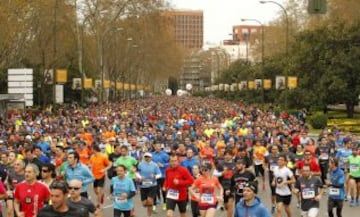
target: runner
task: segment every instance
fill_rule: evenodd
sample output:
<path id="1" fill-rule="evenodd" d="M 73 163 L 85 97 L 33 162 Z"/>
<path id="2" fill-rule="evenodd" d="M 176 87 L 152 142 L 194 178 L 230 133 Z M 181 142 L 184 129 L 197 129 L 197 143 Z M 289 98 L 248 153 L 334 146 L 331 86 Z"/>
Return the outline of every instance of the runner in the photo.
<path id="1" fill-rule="evenodd" d="M 255 173 L 256 177 L 262 177 L 262 190 L 265 190 L 265 174 L 264 170 L 265 162 L 265 158 L 268 154 L 267 150 L 264 146 L 263 144 L 263 140 L 259 139 L 257 139 L 253 148 L 253 159 L 255 166 Z"/>
<path id="2" fill-rule="evenodd" d="M 220 183 L 217 178 L 212 176 L 211 173 L 212 166 L 208 163 L 201 167 L 202 176 L 195 180 L 194 184 L 189 189 L 191 195 L 193 195 L 199 201 L 198 204 L 201 216 L 202 217 L 214 217 L 215 215 L 218 199 L 222 200 L 224 191 Z M 219 189 L 220 196 L 216 198 L 216 189 Z M 199 190 L 199 194 L 196 194 L 195 188 Z"/>
<path id="3" fill-rule="evenodd" d="M 350 197 L 349 192 L 350 194 L 348 187 L 349 189 L 349 176 L 348 174 L 349 172 L 348 157 L 353 154 L 352 153 L 351 144 L 352 146 L 351 139 L 347 138 L 344 138 L 343 141 L 343 148 L 338 150 L 335 157 L 338 159 L 339 159 L 339 167 L 344 171 L 346 176 L 345 187 L 345 193 L 346 195 L 344 201 L 348 201 L 348 197 Z"/>
<path id="4" fill-rule="evenodd" d="M 93 154 L 91 156 L 89 161 L 89 165 L 92 171 L 92 173 L 95 179 L 93 186 L 94 187 L 94 191 L 97 197 L 97 207 L 101 207 L 103 205 L 104 201 L 104 193 L 103 189 L 105 184 L 105 176 L 107 172 L 112 166 L 112 162 L 108 160 L 108 158 L 102 153 L 101 152 L 100 148 L 98 145 L 94 144 L 92 148 L 92 150 Z"/>
<path id="5" fill-rule="evenodd" d="M 68 154 L 68 159 L 67 157 L 68 164 L 65 168 L 65 176 L 67 183 L 74 179 L 79 180 L 83 183 L 81 191 L 81 196 L 88 198 L 88 194 L 87 189 L 90 184 L 94 182 L 94 178 L 89 168 L 85 165 L 79 162 L 80 157 L 78 153 L 73 151 Z"/>
<path id="6" fill-rule="evenodd" d="M 235 196 L 235 205 L 238 203 L 243 196 L 243 192 L 245 184 L 251 182 L 255 182 L 256 180 L 256 178 L 254 174 L 246 170 L 246 162 L 243 160 L 237 160 L 236 163 L 236 167 L 235 172 L 231 179 L 231 186 L 233 187 L 233 191 Z"/>
<path id="7" fill-rule="evenodd" d="M 6 211 L 7 217 L 13 217 L 14 215 L 14 196 L 13 198 L 15 186 L 25 180 L 25 164 L 24 160 L 16 159 L 14 163 L 14 170 L 9 170 L 9 171 L 6 183 L 5 183 L 7 191 L 7 195 L 8 195 L 6 202 L 7 206 L 7 210 Z"/>
<path id="8" fill-rule="evenodd" d="M 278 165 L 279 166 L 274 169 L 273 174 L 272 186 L 276 187 L 275 191 L 276 195 L 276 210 L 277 212 L 276 216 L 278 217 L 282 217 L 282 212 L 284 208 L 288 217 L 291 217 L 290 202 L 291 204 L 291 194 L 290 185 L 294 184 L 295 183 L 295 179 L 292 172 L 286 165 L 287 165 L 286 156 L 284 155 L 279 155 L 278 160 Z"/>
<path id="9" fill-rule="evenodd" d="M 225 151 L 224 161 L 219 162 L 216 166 L 216 168 L 213 174 L 214 176 L 218 177 L 221 184 L 224 190 L 224 195 L 223 200 L 225 208 L 227 212 L 227 217 L 231 217 L 233 216 L 234 204 L 234 196 L 231 191 L 231 179 L 233 176 L 235 169 L 235 164 L 233 160 L 232 151 L 230 150 L 226 150 L 228 151 Z"/>
<path id="10" fill-rule="evenodd" d="M 334 217 L 333 210 L 333 208 L 336 208 L 336 211 L 337 217 L 342 217 L 343 201 L 345 197 L 345 190 L 344 186 L 345 182 L 345 175 L 343 171 L 339 168 L 339 160 L 335 158 L 331 158 L 329 163 L 330 175 L 329 180 L 326 180 L 326 184 L 327 184 L 329 188 L 328 207 L 327 212 L 328 210 L 328 216 L 330 217 Z"/>
<path id="11" fill-rule="evenodd" d="M 321 197 L 322 195 L 322 188 L 323 184 L 319 178 L 311 175 L 310 166 L 311 165 L 304 165 L 302 169 L 302 174 L 296 182 L 293 191 L 296 194 L 300 194 L 301 196 L 301 216 L 304 217 L 316 217 L 318 216 Z"/>
<path id="12" fill-rule="evenodd" d="M 266 208 L 261 202 L 260 198 L 256 196 L 258 190 L 257 186 L 257 182 L 249 182 L 244 185 L 244 198 L 241 199 L 239 203 L 236 204 L 235 209 L 234 217 L 245 217 L 249 216 L 254 217 L 269 217 L 271 216 L 269 212 Z"/>
<path id="13" fill-rule="evenodd" d="M 41 208 L 49 201 L 50 197 L 50 193 L 48 187 L 41 183 L 36 178 L 40 173 L 39 168 L 35 164 L 29 163 L 25 168 L 25 182 L 20 183 L 15 186 L 14 197 L 14 208 L 15 212 L 18 217 L 32 217 L 36 216 Z"/>
<path id="14" fill-rule="evenodd" d="M 68 197 L 68 190 L 65 183 L 57 181 L 54 181 L 50 187 L 51 198 L 52 204 L 41 209 L 39 213 L 35 216 L 40 217 L 60 217 L 58 216 L 67 217 L 84 217 L 80 211 L 74 208 L 69 207 L 66 203 L 66 201 Z"/>
<path id="15" fill-rule="evenodd" d="M 353 144 L 352 151 L 352 155 L 350 155 L 347 159 L 350 171 L 348 175 L 349 175 L 349 189 L 351 197 L 350 206 L 353 207 L 359 206 L 360 183 L 360 157 L 358 154 L 358 145 L 354 143 Z"/>
<path id="16" fill-rule="evenodd" d="M 56 175 L 55 167 L 54 164 L 48 163 L 49 164 L 44 164 L 41 170 L 42 183 L 46 185 L 47 187 L 51 187 L 50 186 L 55 179 Z"/>
<path id="17" fill-rule="evenodd" d="M 274 171 L 278 166 L 279 151 L 279 147 L 275 145 L 271 145 L 273 146 L 270 146 L 270 153 L 272 153 L 265 158 L 266 166 L 265 165 L 266 170 L 268 170 L 269 183 L 271 191 L 271 214 L 273 214 L 275 213 L 276 197 L 275 186 L 272 185 L 272 184 L 274 177 Z"/>
<path id="18" fill-rule="evenodd" d="M 133 209 L 134 205 L 133 197 L 135 196 L 136 191 L 134 183 L 132 178 L 126 176 L 127 168 L 123 165 L 119 165 L 116 169 L 117 174 L 118 175 L 112 178 L 110 188 L 111 198 L 113 201 L 114 212 L 113 216 L 115 217 L 119 217 L 122 215 L 125 217 L 130 217 L 131 215 L 131 210 Z"/>
<path id="19" fill-rule="evenodd" d="M 325 185 L 325 181 L 327 178 L 329 163 L 329 158 L 331 154 L 331 149 L 329 145 L 328 140 L 324 137 L 322 138 L 321 139 L 320 144 L 317 148 L 315 152 L 316 157 L 320 160 L 318 160 L 320 166 L 321 174 L 321 180 L 324 185 Z"/>
<path id="20" fill-rule="evenodd" d="M 141 199 L 143 206 L 147 208 L 147 217 L 151 217 L 153 210 L 154 200 L 156 196 L 157 192 L 157 182 L 156 180 L 161 177 L 161 172 L 158 166 L 155 162 L 152 161 L 152 153 L 148 152 L 144 154 L 144 160 L 138 164 L 138 170 L 139 172 L 137 176 L 140 182 L 140 187 Z"/>
<path id="21" fill-rule="evenodd" d="M 91 213 L 98 217 L 99 213 L 99 210 L 96 210 L 95 206 L 92 201 L 86 198 L 81 196 L 81 192 L 82 182 L 78 180 L 74 179 L 69 182 L 68 188 L 70 197 L 66 201 L 68 206 L 80 211 L 82 216 L 87 217 L 91 216 L 90 215 L 89 213 Z"/>
<path id="22" fill-rule="evenodd" d="M 179 166 L 178 158 L 175 154 L 170 157 L 170 164 L 166 171 L 165 179 L 163 187 L 163 191 L 167 193 L 166 197 L 167 217 L 173 217 L 176 205 L 177 205 L 180 213 L 180 217 L 186 217 L 186 207 L 188 198 L 188 194 L 187 189 L 192 183 L 193 185 L 194 180 L 189 171 L 185 167 Z"/>

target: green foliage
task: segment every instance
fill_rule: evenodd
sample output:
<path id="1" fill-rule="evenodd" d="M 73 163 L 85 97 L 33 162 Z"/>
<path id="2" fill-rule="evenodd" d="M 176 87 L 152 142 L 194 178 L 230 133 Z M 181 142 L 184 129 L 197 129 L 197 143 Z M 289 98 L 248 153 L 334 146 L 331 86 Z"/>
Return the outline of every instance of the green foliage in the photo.
<path id="1" fill-rule="evenodd" d="M 313 115 L 312 116 L 310 120 L 311 126 L 315 129 L 322 129 L 326 127 L 327 125 L 328 116 L 325 114 L 321 113 L 317 113 Z"/>

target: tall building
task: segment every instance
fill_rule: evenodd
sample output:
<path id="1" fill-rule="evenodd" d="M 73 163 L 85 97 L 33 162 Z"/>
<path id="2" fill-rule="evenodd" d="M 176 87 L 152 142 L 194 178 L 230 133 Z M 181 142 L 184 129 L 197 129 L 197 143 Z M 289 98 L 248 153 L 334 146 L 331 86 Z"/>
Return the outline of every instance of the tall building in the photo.
<path id="1" fill-rule="evenodd" d="M 175 39 L 177 44 L 185 48 L 196 49 L 201 49 L 203 46 L 203 11 L 195 10 L 177 10 L 173 11 L 169 11 L 164 14 L 170 17 L 173 24 Z"/>
<path id="2" fill-rule="evenodd" d="M 249 44 L 253 44 L 256 40 L 262 39 L 260 37 L 261 33 L 261 29 L 262 27 L 258 25 L 235 25 L 237 26 L 233 26 L 232 37 L 233 35 L 233 41 L 240 42 L 248 42 Z"/>

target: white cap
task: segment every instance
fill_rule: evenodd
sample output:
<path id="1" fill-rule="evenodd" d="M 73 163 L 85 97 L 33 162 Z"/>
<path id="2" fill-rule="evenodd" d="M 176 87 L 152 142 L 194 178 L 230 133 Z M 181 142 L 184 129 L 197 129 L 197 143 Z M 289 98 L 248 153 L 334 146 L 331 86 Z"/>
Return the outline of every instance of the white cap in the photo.
<path id="1" fill-rule="evenodd" d="M 152 159 L 152 154 L 149 152 L 147 152 L 142 156 L 147 157 L 151 157 Z"/>

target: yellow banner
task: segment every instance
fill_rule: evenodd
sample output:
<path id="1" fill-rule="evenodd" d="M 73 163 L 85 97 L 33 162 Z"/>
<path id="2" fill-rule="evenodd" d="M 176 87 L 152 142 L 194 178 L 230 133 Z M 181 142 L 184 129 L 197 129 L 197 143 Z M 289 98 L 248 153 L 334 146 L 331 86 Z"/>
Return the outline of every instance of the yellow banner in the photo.
<path id="1" fill-rule="evenodd" d="M 273 82 L 269 79 L 265 79 L 264 82 L 263 86 L 264 84 L 263 88 L 264 86 L 264 89 L 271 89 L 272 83 Z"/>
<path id="2" fill-rule="evenodd" d="M 124 86 L 124 90 L 129 90 L 130 89 L 130 85 L 127 83 L 125 83 Z"/>
<path id="3" fill-rule="evenodd" d="M 131 84 L 130 88 L 132 89 L 130 90 L 136 90 L 136 85 L 132 84 Z"/>
<path id="4" fill-rule="evenodd" d="M 56 72 L 56 82 L 61 83 L 66 83 L 67 81 L 67 70 L 63 69 L 57 69 Z"/>
<path id="5" fill-rule="evenodd" d="M 92 82 L 93 84 L 93 80 L 90 78 L 86 79 L 84 79 L 84 84 L 83 85 L 84 89 L 89 89 L 93 87 Z"/>
<path id="6" fill-rule="evenodd" d="M 297 77 L 295 76 L 289 76 L 288 79 L 288 88 L 291 89 L 297 88 L 297 82 L 298 84 L 297 80 Z"/>
<path id="7" fill-rule="evenodd" d="M 144 89 L 143 85 L 138 85 L 137 88 L 139 90 L 143 90 Z"/>
<path id="8" fill-rule="evenodd" d="M 111 83 L 110 80 L 105 80 L 104 83 L 104 88 L 110 88 Z"/>
<path id="9" fill-rule="evenodd" d="M 116 89 L 118 90 L 122 90 L 123 88 L 123 83 L 121 82 L 116 82 Z"/>
<path id="10" fill-rule="evenodd" d="M 144 89 L 146 90 L 144 91 L 151 91 L 152 89 L 150 85 L 146 85 Z"/>
<path id="11" fill-rule="evenodd" d="M 255 82 L 253 81 L 248 81 L 248 89 L 251 90 L 255 88 Z"/>

